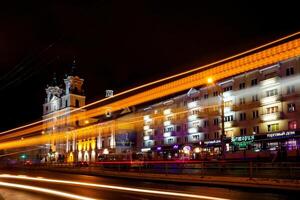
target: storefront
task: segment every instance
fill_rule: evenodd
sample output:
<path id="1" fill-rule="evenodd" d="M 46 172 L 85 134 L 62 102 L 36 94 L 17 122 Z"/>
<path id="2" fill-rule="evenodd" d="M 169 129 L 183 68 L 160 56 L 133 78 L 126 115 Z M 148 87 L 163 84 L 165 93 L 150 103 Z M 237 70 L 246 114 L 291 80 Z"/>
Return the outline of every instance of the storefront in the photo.
<path id="1" fill-rule="evenodd" d="M 259 135 L 255 135 L 254 147 L 255 151 L 268 150 L 272 151 L 275 150 L 283 150 L 290 151 L 300 149 L 300 131 L 280 131 L 282 132 L 277 132 Z"/>

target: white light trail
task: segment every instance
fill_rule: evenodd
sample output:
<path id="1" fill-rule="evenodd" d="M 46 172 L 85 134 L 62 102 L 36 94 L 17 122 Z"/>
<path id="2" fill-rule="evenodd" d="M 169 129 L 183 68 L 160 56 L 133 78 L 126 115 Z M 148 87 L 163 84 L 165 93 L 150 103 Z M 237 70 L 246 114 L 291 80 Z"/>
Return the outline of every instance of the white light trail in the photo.
<path id="1" fill-rule="evenodd" d="M 72 185 L 85 186 L 98 188 L 102 188 L 116 190 L 126 191 L 131 192 L 135 192 L 149 194 L 161 195 L 179 197 L 183 197 L 200 199 L 215 200 L 230 200 L 228 199 L 209 196 L 203 195 L 198 195 L 185 193 L 173 192 L 150 189 L 143 189 L 127 187 L 110 185 L 99 184 L 93 183 L 89 183 L 73 181 L 63 180 L 53 179 L 43 178 L 39 178 L 24 176 L 2 174 L 1 173 L 0 178 L 5 178 L 18 179 L 34 181 L 47 182 L 65 184 Z"/>
<path id="2" fill-rule="evenodd" d="M 49 194 L 62 197 L 73 199 L 82 200 L 97 200 L 92 198 L 82 196 L 69 193 L 58 191 L 59 190 L 48 189 L 40 187 L 30 186 L 28 185 L 18 184 L 6 182 L 1 182 L 0 180 L 0 186 L 12 188 L 22 189 L 27 190 L 39 192 L 47 194 Z"/>

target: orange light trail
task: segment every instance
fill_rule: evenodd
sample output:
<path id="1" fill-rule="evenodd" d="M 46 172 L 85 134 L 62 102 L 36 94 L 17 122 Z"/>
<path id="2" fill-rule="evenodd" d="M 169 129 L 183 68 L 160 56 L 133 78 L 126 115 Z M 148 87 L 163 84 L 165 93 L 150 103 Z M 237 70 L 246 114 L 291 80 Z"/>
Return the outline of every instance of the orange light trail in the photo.
<path id="1" fill-rule="evenodd" d="M 34 145 L 39 145 L 47 143 L 50 141 L 59 140 L 66 140 L 66 134 L 71 135 L 76 132 L 76 137 L 79 138 L 83 136 L 88 132 L 90 137 L 94 137 L 98 135 L 98 132 L 92 132 L 91 130 L 95 130 L 99 128 L 102 129 L 113 126 L 110 123 L 106 124 L 106 123 L 102 125 L 97 124 L 88 126 L 86 127 L 80 128 L 67 132 L 55 132 L 54 134 L 46 135 L 40 135 L 32 137 L 25 138 L 22 140 L 14 140 L 0 143 L 0 149 L 10 149 L 15 148 L 26 147 Z M 139 123 L 144 123 L 143 115 L 138 117 L 134 117 L 130 118 L 125 121 L 116 122 L 115 125 L 117 130 L 123 129 L 127 129 L 128 125 Z M 182 110 L 184 111 L 172 112 L 173 117 L 174 116 L 190 112 L 190 110 Z M 152 117 L 152 119 L 160 119 L 166 117 L 163 115 L 160 115 Z M 211 105 L 209 106 L 202 107 L 202 109 L 207 108 L 211 108 L 217 105 Z M 10 155 L 11 154 L 6 154 L 0 156 L 1 157 Z M 20 152 L 16 152 L 18 153 L 10 153 L 13 154 L 22 153 Z M 26 151 L 30 151 L 32 150 L 28 150 Z"/>
<path id="2" fill-rule="evenodd" d="M 216 81 L 248 71 L 279 62 L 290 58 L 300 56 L 300 39 L 296 39 L 256 53 L 252 54 L 236 60 L 225 63 L 220 65 L 188 76 L 162 85 L 117 101 L 101 107 L 92 109 L 82 113 L 76 113 L 70 117 L 69 123 L 76 120 L 83 120 L 87 118 L 90 118 L 104 114 L 108 106 L 112 112 L 131 106 L 140 104 L 188 89 L 193 87 L 202 85 L 207 83 L 207 77 L 211 77 L 213 74 L 213 79 Z M 167 80 L 173 79 L 201 69 L 205 69 L 212 66 L 263 48 L 294 36 L 298 36 L 300 32 L 299 32 L 272 42 L 250 50 L 213 63 L 188 71 L 162 79 L 125 91 L 113 96 L 114 97 L 158 83 Z M 42 130 L 46 127 L 50 127 L 64 124 L 66 122 L 62 119 L 60 119 L 55 122 L 48 122 L 43 125 L 39 125 L 25 129 L 24 128 L 49 120 L 49 118 L 41 121 L 23 126 L 0 133 L 1 134 L 12 132 L 12 134 L 3 136 L 1 139 L 5 139 L 18 136 Z M 81 109 L 109 99 L 110 98 L 106 98 L 87 105 L 79 109 Z M 24 130 L 16 131 L 23 128 Z M 74 112 L 78 109 L 71 111 Z"/>
<path id="3" fill-rule="evenodd" d="M 104 184 L 89 183 L 83 182 L 72 181 L 55 179 L 42 178 L 38 178 L 25 176 L 21 176 L 5 174 L 0 174 L 0 178 L 6 178 L 17 179 L 34 181 L 45 182 L 54 183 L 58 183 L 70 185 L 82 186 L 86 186 L 90 187 L 99 188 L 109 189 L 123 191 L 134 192 L 148 194 L 162 195 L 167 196 L 180 197 L 193 198 L 197 199 L 218 200 L 227 200 L 229 199 L 209 196 L 203 195 L 199 195 L 184 193 L 165 191 L 158 190 L 152 189 L 143 189 L 128 187 L 117 186 Z"/>

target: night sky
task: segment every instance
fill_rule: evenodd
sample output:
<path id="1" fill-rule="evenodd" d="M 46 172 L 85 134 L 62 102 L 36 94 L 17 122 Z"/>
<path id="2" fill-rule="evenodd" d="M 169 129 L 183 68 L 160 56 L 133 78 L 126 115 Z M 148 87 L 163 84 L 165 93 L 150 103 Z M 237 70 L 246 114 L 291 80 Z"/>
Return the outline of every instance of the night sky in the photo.
<path id="1" fill-rule="evenodd" d="M 0 94 L 1 108 L 0 131 L 37 120 L 41 118 L 46 86 L 50 82 L 55 71 L 60 81 L 70 70 L 71 64 L 75 55 L 79 75 L 85 79 L 85 88 L 88 102 L 103 98 L 106 89 L 112 89 L 116 92 L 162 77 L 187 70 L 231 55 L 300 30 L 299 8 L 295 1 L 271 1 L 267 4 L 262 4 L 263 1 L 210 1 L 206 3 L 201 0 L 196 1 L 140 0 L 127 0 L 113 1 L 109 0 L 31 1 L 9 1 L 0 3 Z"/>

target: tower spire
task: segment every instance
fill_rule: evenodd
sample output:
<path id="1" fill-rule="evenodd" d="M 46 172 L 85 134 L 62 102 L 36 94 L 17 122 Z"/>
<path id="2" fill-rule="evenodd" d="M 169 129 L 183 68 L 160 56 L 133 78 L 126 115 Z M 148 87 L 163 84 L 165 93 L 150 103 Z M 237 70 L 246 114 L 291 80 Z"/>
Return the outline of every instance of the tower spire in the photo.
<path id="1" fill-rule="evenodd" d="M 57 86 L 57 82 L 56 73 L 54 71 L 53 75 L 52 84 L 53 86 Z"/>
<path id="2" fill-rule="evenodd" d="M 73 77 L 76 73 L 76 59 L 74 55 L 73 60 L 71 68 L 71 74 Z"/>

